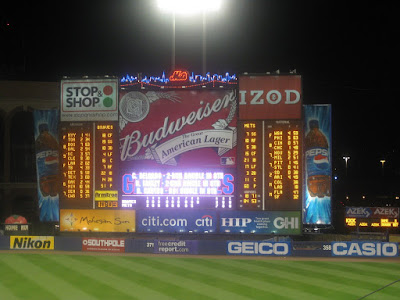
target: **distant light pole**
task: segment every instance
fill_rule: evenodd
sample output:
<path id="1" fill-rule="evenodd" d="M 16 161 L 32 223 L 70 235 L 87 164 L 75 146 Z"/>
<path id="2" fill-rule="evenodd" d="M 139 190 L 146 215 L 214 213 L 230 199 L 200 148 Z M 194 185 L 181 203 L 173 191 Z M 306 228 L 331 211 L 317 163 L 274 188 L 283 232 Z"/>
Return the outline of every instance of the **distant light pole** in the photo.
<path id="1" fill-rule="evenodd" d="M 380 160 L 380 161 L 382 165 L 382 176 L 384 176 L 384 165 L 386 161 L 387 160 L 384 159 Z"/>
<path id="2" fill-rule="evenodd" d="M 349 156 L 343 156 L 344 161 L 345 159 L 345 164 L 346 176 L 347 178 L 348 161 L 350 158 Z"/>
<path id="3" fill-rule="evenodd" d="M 175 34 L 176 18 L 176 14 L 189 16 L 190 15 L 202 13 L 202 70 L 204 77 L 206 73 L 206 13 L 210 11 L 216 11 L 220 9 L 222 0 L 157 0 L 158 6 L 163 11 L 172 13 L 172 47 L 171 64 L 172 70 L 175 70 L 175 58 L 176 38 Z"/>

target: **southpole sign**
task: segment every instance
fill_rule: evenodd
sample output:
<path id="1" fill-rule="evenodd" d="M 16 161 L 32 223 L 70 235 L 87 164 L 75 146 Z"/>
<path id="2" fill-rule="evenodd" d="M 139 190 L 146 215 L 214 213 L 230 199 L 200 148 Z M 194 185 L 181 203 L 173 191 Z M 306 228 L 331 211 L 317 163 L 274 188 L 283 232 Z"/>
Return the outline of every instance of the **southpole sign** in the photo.
<path id="1" fill-rule="evenodd" d="M 80 79 L 76 80 L 61 80 L 61 108 L 60 121 L 94 121 L 98 120 L 113 121 L 118 121 L 118 79 Z"/>

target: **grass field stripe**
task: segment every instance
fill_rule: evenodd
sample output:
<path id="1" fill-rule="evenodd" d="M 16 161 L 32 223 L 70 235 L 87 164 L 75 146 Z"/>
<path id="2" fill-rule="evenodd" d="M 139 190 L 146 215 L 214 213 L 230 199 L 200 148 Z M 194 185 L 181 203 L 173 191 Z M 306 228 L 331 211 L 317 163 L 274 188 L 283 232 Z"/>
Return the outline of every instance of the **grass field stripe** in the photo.
<path id="1" fill-rule="evenodd" d="M 187 269 L 183 268 L 178 264 L 172 265 L 163 263 L 165 262 L 156 261 L 152 258 L 148 259 L 142 257 L 142 260 L 134 260 L 137 262 L 163 270 L 167 272 L 172 272 L 178 274 L 183 274 L 187 277 L 198 282 L 202 282 L 207 285 L 212 286 L 224 290 L 253 299 L 259 299 L 283 297 L 281 295 L 275 294 L 270 291 L 267 292 L 263 290 L 261 290 L 254 286 L 251 289 L 247 286 L 241 284 L 237 284 L 233 285 L 229 279 L 215 276 L 212 272 L 214 268 L 214 267 L 210 269 L 211 273 L 206 276 L 202 273 L 198 272 L 193 268 L 189 273 Z M 196 260 L 196 258 L 189 258 L 189 260 Z"/>
<path id="2" fill-rule="evenodd" d="M 44 289 L 52 293 L 56 292 L 55 297 L 59 299 L 64 299 L 68 300 L 73 299 L 96 299 L 72 285 L 63 280 L 56 277 L 50 272 L 47 271 L 42 268 L 38 267 L 29 261 L 29 255 L 16 255 L 14 256 L 10 256 L 2 261 L 17 272 L 21 272 L 23 276 L 28 277 L 33 281 Z"/>
<path id="3" fill-rule="evenodd" d="M 2 260 L 6 259 L 10 256 L 18 254 L 2 254 L 0 261 L 0 280 L 17 298 L 22 299 L 28 299 L 35 298 L 35 294 L 39 291 L 41 296 L 40 299 L 52 299 L 57 297 L 53 294 L 41 288 L 40 286 L 30 279 L 30 276 L 25 277 L 18 273 L 12 268 L 5 264 Z M 21 281 L 24 285 L 24 289 L 21 288 Z"/>
<path id="4" fill-rule="evenodd" d="M 72 269 L 65 266 L 55 261 L 51 261 L 51 266 L 49 266 L 45 269 L 50 270 L 54 275 L 60 277 L 71 284 L 78 287 L 85 292 L 93 296 L 98 298 L 117 299 L 125 299 L 126 295 L 120 292 L 116 289 L 109 285 L 108 286 L 104 285 L 101 290 L 98 288 L 99 282 L 92 277 L 86 276 L 81 273 L 77 273 Z M 29 254 L 29 258 L 31 262 L 39 266 L 43 264 L 43 261 L 48 261 L 48 254 Z M 82 284 L 83 281 L 86 284 Z"/>
<path id="5" fill-rule="evenodd" d="M 313 273 L 318 274 L 327 278 L 332 282 L 337 278 L 337 280 L 342 281 L 349 282 L 347 292 L 356 292 L 359 297 L 368 293 L 375 289 L 379 288 L 382 284 L 375 282 L 369 281 L 365 284 L 367 282 L 358 280 L 359 273 L 347 273 L 343 271 L 337 272 L 339 271 L 328 268 L 324 269 L 325 265 L 323 264 L 326 262 L 312 262 L 312 266 L 309 262 L 297 261 L 295 262 L 285 262 L 292 268 L 300 269 L 305 270 L 311 274 Z M 271 265 L 276 265 L 276 267 L 280 267 L 279 261 L 271 261 L 260 261 L 260 265 L 261 264 L 267 263 Z M 345 270 L 347 262 L 336 262 L 334 263 L 340 266 Z M 397 299 L 395 298 L 387 298 L 390 299 Z M 387 280 L 386 284 L 390 282 Z"/>
<path id="6" fill-rule="evenodd" d="M 374 283 L 372 287 L 365 288 L 365 283 L 358 284 L 362 286 L 357 286 L 354 284 L 354 280 L 350 281 L 336 274 L 332 273 L 329 269 L 325 270 L 320 266 L 320 262 L 313 262 L 312 266 L 309 266 L 310 262 L 281 261 L 267 260 L 269 261 L 259 261 L 256 265 L 255 261 L 245 260 L 244 263 L 251 266 L 262 266 L 273 269 L 280 268 L 288 268 L 294 273 L 301 273 L 297 275 L 305 274 L 305 279 L 309 276 L 323 278 L 329 282 L 342 285 L 346 293 L 354 294 L 356 296 L 360 296 L 365 294 L 371 291 L 374 287 L 378 288 L 379 284 Z M 347 283 L 352 282 L 351 288 Z M 344 265 L 347 263 L 336 262 Z"/>
<path id="7" fill-rule="evenodd" d="M 13 292 L 2 284 L 1 280 L 0 283 L 0 295 L 2 299 L 12 300 L 16 300 L 20 299 L 19 297 L 15 296 Z"/>
<path id="8" fill-rule="evenodd" d="M 161 293 L 152 290 L 146 287 L 139 285 L 132 281 L 103 270 L 99 268 L 92 264 L 87 263 L 81 260 L 76 260 L 81 256 L 59 255 L 48 255 L 49 259 L 56 261 L 62 264 L 88 276 L 94 277 L 100 282 L 104 284 L 109 285 L 130 297 L 136 298 L 135 297 L 136 294 L 140 295 L 140 299 L 171 299 L 171 298 Z"/>
<path id="9" fill-rule="evenodd" d="M 386 264 L 370 263 L 366 264 L 358 262 L 348 262 L 347 265 L 348 266 L 361 272 L 366 272 L 371 273 L 373 272 L 381 277 L 387 277 L 390 281 L 393 277 L 397 277 L 400 278 L 400 265 L 398 264 L 396 265 L 397 269 L 390 268 L 388 264 Z"/>
<path id="10" fill-rule="evenodd" d="M 194 281 L 190 279 L 186 279 L 185 277 L 173 274 L 173 273 L 163 271 L 143 264 L 137 263 L 132 259 L 126 259 L 119 257 L 106 257 L 104 256 L 100 258 L 108 262 L 108 263 L 115 264 L 121 267 L 131 268 L 136 271 L 146 274 L 151 274 L 151 276 L 158 280 L 165 281 L 171 284 L 176 285 L 178 284 L 183 287 L 197 293 L 200 293 L 206 297 L 220 299 L 251 299 L 246 297 L 242 297 L 233 293 L 219 289 L 203 283 Z"/>
<path id="11" fill-rule="evenodd" d="M 265 291 L 270 291 L 278 295 L 282 295 L 282 287 L 279 285 L 272 284 L 268 282 L 260 280 L 251 280 L 244 276 L 236 275 L 216 268 L 214 269 L 207 267 L 202 266 L 200 262 L 204 259 L 193 259 L 192 261 L 188 261 L 181 258 L 182 259 L 165 259 L 165 263 L 172 264 L 172 265 L 177 264 L 182 267 L 188 270 L 193 270 L 194 268 L 197 272 L 201 272 L 204 274 L 212 274 L 221 278 L 228 279 L 233 282 L 240 284 L 245 285 L 251 288 L 256 287 Z M 321 297 L 319 297 L 312 294 L 303 292 L 289 287 L 285 287 L 285 292 L 284 296 L 293 299 L 324 299 Z M 162 258 L 153 258 L 162 262 Z"/>
<path id="12" fill-rule="evenodd" d="M 347 291 L 348 287 L 347 285 L 333 282 L 328 280 L 322 279 L 320 277 L 312 276 L 311 274 L 307 274 L 307 276 L 296 274 L 292 272 L 288 271 L 282 271 L 275 267 L 273 270 L 255 265 L 248 265 L 245 261 L 235 260 L 220 260 L 216 260 L 215 263 L 222 266 L 229 266 L 233 267 L 250 272 L 256 272 L 259 274 L 273 274 L 273 276 L 281 278 L 285 280 L 289 279 L 295 281 L 304 285 L 305 286 L 314 286 L 317 288 L 323 287 L 325 289 L 330 290 L 335 293 L 339 291 L 348 296 L 353 295 L 359 295 L 358 293 Z"/>
<path id="13" fill-rule="evenodd" d="M 358 271 L 354 272 L 350 272 L 353 271 L 348 267 L 348 263 L 339 265 L 337 262 L 326 261 L 322 262 L 321 262 L 321 266 L 326 267 L 328 268 L 330 272 L 333 272 L 339 276 L 344 277 L 342 278 L 347 278 L 350 280 L 356 280 L 364 282 L 370 284 L 374 284 L 385 285 L 394 280 L 399 279 L 395 277 L 394 275 L 392 279 L 384 279 L 377 277 L 372 276 L 370 275 L 362 274 Z"/>
<path id="14" fill-rule="evenodd" d="M 358 272 L 351 272 L 347 267 L 348 262 L 328 262 L 324 261 L 318 262 L 309 262 L 305 263 L 301 261 L 297 261 L 290 264 L 290 268 L 294 268 L 298 269 L 307 270 L 308 272 L 312 272 L 316 274 L 321 274 L 321 276 L 332 275 L 338 278 L 348 279 L 354 281 L 358 281 L 362 283 L 366 283 L 376 285 L 386 284 L 397 278 L 389 279 L 384 279 L 376 278 L 372 276 L 363 275 Z M 270 264 L 282 265 L 272 260 L 267 262 Z"/>
<path id="15" fill-rule="evenodd" d="M 169 283 L 155 279 L 152 275 L 152 273 L 148 274 L 139 272 L 133 268 L 125 268 L 115 264 L 99 259 L 101 256 L 90 256 L 80 257 L 79 260 L 83 260 L 88 262 L 90 264 L 94 264 L 100 268 L 109 272 L 118 274 L 118 276 L 129 279 L 137 284 L 148 288 L 174 298 L 175 299 L 179 299 L 186 300 L 188 295 L 190 291 L 178 285 L 172 285 Z M 190 293 L 190 299 L 201 299 L 206 298 L 200 294 Z M 138 260 L 144 259 L 145 258 L 133 257 L 128 257 L 129 259 Z"/>

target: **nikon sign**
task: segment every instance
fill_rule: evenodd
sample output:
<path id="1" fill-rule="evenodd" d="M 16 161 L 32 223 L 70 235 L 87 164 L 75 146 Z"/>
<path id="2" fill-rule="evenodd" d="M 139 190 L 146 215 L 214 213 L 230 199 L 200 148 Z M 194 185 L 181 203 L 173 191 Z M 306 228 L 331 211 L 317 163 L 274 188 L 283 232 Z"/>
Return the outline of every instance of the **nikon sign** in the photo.
<path id="1" fill-rule="evenodd" d="M 54 250 L 54 237 L 52 236 L 11 236 L 10 239 L 10 249 L 27 249 L 48 250 Z"/>
<path id="2" fill-rule="evenodd" d="M 61 121 L 118 121 L 118 106 L 117 102 L 118 94 L 118 79 L 105 79 L 88 79 L 66 80 L 61 80 L 61 116 L 60 114 Z"/>

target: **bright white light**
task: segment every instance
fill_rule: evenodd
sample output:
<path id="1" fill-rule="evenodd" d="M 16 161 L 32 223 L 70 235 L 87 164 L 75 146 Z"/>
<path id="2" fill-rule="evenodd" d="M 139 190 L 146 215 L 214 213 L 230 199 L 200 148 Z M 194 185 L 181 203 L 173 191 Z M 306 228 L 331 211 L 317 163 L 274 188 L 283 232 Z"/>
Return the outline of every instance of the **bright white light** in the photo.
<path id="1" fill-rule="evenodd" d="M 213 11 L 217 11 L 220 9 L 222 0 L 157 0 L 158 7 L 162 10 L 168 12 L 185 15 L 189 15 L 204 12 Z"/>

